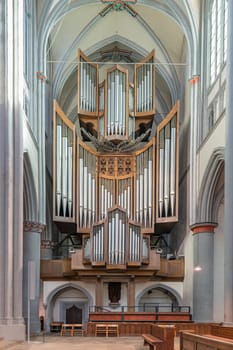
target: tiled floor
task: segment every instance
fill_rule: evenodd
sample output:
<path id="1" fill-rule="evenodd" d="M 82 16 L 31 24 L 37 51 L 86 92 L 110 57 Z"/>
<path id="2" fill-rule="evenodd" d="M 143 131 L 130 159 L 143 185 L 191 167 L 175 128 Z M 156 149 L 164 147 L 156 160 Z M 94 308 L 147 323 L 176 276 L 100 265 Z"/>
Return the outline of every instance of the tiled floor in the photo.
<path id="1" fill-rule="evenodd" d="M 44 337 L 40 336 L 30 339 L 30 342 L 16 343 L 18 344 L 12 342 L 0 341 L 0 350 L 6 349 L 13 350 L 148 350 L 148 347 L 144 347 L 142 337 L 111 337 L 107 338 L 101 337 L 82 337 L 78 336 L 74 337 L 49 336 L 49 335 Z M 175 343 L 174 350 L 179 350 L 179 338 L 175 338 Z"/>

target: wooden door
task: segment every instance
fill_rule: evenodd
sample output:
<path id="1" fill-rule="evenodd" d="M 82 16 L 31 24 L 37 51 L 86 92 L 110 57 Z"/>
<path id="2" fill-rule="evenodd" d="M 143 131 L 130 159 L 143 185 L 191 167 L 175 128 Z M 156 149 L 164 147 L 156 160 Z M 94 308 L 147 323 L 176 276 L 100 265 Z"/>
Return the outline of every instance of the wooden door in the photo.
<path id="1" fill-rule="evenodd" d="M 69 324 L 81 324 L 82 322 L 82 309 L 79 308 L 74 305 L 73 306 L 67 309 L 66 310 L 66 323 Z"/>

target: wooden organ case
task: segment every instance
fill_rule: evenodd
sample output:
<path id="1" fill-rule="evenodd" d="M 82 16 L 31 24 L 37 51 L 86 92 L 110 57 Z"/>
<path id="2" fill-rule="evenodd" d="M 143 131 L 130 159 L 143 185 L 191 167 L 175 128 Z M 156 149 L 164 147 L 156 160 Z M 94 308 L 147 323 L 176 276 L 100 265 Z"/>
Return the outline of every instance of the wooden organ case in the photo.
<path id="1" fill-rule="evenodd" d="M 106 70 L 105 80 L 99 83 L 99 67 L 88 59 L 82 52 L 78 49 L 78 121 L 74 125 L 65 115 L 55 100 L 54 103 L 54 116 L 53 167 L 54 171 L 53 198 L 53 216 L 61 231 L 66 233 L 72 230 L 82 235 L 82 263 L 84 267 L 112 270 L 147 269 L 157 251 L 150 249 L 150 236 L 158 229 L 169 229 L 178 219 L 178 155 L 179 133 L 179 101 L 172 109 L 168 115 L 156 128 L 156 132 L 151 133 L 152 127 L 155 127 L 155 83 L 154 50 L 140 63 L 135 65 L 133 73 L 134 81 L 130 83 L 127 69 L 117 64 Z M 141 125 L 145 126 L 141 132 Z"/>

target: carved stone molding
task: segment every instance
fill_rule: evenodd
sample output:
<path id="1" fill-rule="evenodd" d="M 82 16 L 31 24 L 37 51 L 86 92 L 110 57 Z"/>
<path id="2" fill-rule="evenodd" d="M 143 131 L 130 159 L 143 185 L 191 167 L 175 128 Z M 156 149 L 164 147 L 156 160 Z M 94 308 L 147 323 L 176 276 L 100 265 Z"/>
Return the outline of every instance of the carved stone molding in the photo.
<path id="1" fill-rule="evenodd" d="M 24 232 L 32 232 L 43 233 L 45 231 L 46 225 L 36 222 L 29 221 L 25 221 L 24 224 Z"/>

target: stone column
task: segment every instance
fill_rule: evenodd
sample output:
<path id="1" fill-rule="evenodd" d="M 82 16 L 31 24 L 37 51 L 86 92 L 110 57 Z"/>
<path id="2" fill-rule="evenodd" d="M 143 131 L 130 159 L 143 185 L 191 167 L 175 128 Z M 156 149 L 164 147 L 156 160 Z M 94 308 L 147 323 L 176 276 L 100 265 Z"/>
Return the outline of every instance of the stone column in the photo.
<path id="1" fill-rule="evenodd" d="M 197 175 L 198 171 L 197 166 L 198 166 L 197 161 L 197 154 L 196 156 L 198 137 L 197 133 L 198 131 L 198 125 L 199 105 L 200 107 L 199 98 L 199 75 L 194 74 L 190 80 L 189 80 L 191 88 L 190 92 L 191 94 L 190 110 L 191 115 L 190 120 L 190 152 L 189 150 L 190 156 L 190 170 L 189 201 L 189 221 L 192 226 L 196 221 L 196 205 L 197 199 L 196 195 L 197 191 Z"/>
<path id="2" fill-rule="evenodd" d="M 0 1 L 0 151 L 0 191 L 1 195 L 0 208 L 0 221 L 1 225 L 0 234 L 0 331 L 0 337 L 7 339 L 24 340 L 25 336 L 25 327 L 22 315 L 22 280 L 23 276 L 22 272 L 23 258 L 23 142 L 22 87 L 22 66 L 23 68 L 22 55 L 23 29 L 22 27 L 23 1 L 19 0 L 9 0 L 7 1 Z"/>
<path id="3" fill-rule="evenodd" d="M 233 173 L 233 119 L 232 115 L 233 109 L 233 37 L 233 23 L 231 13 L 233 16 L 233 1 L 228 1 L 229 12 L 228 17 L 228 41 L 227 64 L 227 96 L 226 119 L 226 135 L 225 158 L 225 179 L 224 210 L 225 214 L 224 223 L 224 316 L 224 322 L 233 324 L 233 251 L 233 212 L 232 214 L 233 206 L 233 183 L 232 179 Z"/>
<path id="4" fill-rule="evenodd" d="M 199 224 L 192 225 L 191 229 L 193 233 L 194 258 L 193 297 L 193 319 L 196 321 L 205 322 L 209 322 L 213 321 L 213 268 L 214 240 L 213 242 L 214 229 L 217 225 L 214 223 L 197 223 Z"/>
<path id="5" fill-rule="evenodd" d="M 135 276 L 131 276 L 129 281 L 128 284 L 128 311 L 132 311 L 132 312 L 136 310 L 134 309 L 135 303 Z"/>
<path id="6" fill-rule="evenodd" d="M 24 222 L 24 236 L 23 253 L 24 251 L 23 260 L 23 313 L 26 325 L 27 327 L 28 317 L 28 270 L 29 262 L 33 262 L 35 267 L 35 273 L 32 277 L 30 282 L 34 290 L 34 298 L 30 302 L 30 334 L 38 334 L 40 331 L 39 308 L 40 288 L 40 237 L 45 227 L 45 226 L 39 223 L 27 221 L 28 222 Z"/>

